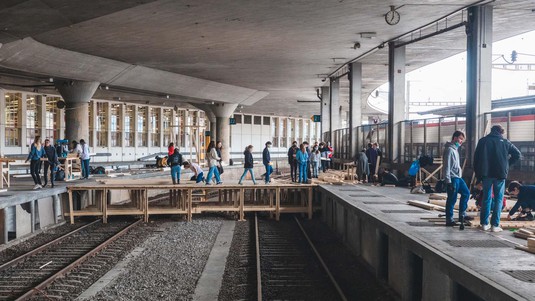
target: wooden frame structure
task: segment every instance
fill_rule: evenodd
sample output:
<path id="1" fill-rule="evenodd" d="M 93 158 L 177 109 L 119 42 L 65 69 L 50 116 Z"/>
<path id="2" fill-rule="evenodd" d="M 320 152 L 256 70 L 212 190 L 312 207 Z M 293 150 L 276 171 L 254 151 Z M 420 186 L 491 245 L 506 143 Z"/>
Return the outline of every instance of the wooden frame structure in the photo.
<path id="1" fill-rule="evenodd" d="M 147 223 L 151 214 L 162 214 L 185 215 L 188 221 L 192 221 L 192 215 L 207 212 L 234 212 L 239 216 L 239 220 L 244 220 L 244 212 L 268 212 L 278 220 L 281 213 L 300 213 L 307 214 L 309 219 L 312 219 L 313 196 L 315 184 L 299 184 L 241 185 L 232 184 L 220 185 L 203 185 L 189 184 L 183 185 L 161 184 L 95 184 L 68 186 L 68 212 L 63 213 L 70 218 L 70 224 L 74 223 L 74 216 L 100 216 L 105 224 L 109 216 L 118 215 L 140 215 Z M 79 210 L 74 209 L 74 197 L 72 193 L 86 191 L 91 195 L 89 205 Z M 112 191 L 118 191 L 127 192 L 128 200 L 113 204 L 110 196 Z M 199 194 L 205 196 L 199 198 Z"/>

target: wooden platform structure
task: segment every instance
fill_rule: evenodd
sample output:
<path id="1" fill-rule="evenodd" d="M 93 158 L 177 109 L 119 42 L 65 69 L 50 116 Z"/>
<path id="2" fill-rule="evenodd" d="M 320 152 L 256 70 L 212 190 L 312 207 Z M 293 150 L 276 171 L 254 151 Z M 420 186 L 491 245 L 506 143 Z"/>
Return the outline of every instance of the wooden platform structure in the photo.
<path id="1" fill-rule="evenodd" d="M 192 215 L 207 212 L 234 212 L 239 215 L 239 220 L 244 220 L 244 213 L 249 211 L 262 212 L 270 212 L 278 221 L 281 213 L 305 213 L 312 219 L 312 208 L 314 184 L 284 184 L 274 183 L 267 185 L 246 185 L 230 184 L 216 185 L 182 184 L 178 185 L 168 184 L 164 181 L 150 180 L 130 180 L 126 183 L 114 182 L 109 180 L 104 183 L 91 183 L 67 187 L 69 199 L 68 210 L 65 214 L 73 224 L 75 216 L 100 216 L 106 224 L 108 216 L 121 215 L 134 215 L 142 216 L 147 223 L 151 214 L 185 215 L 188 221 L 192 221 Z M 74 210 L 74 203 L 73 192 L 87 191 L 89 195 L 87 206 L 78 210 Z M 113 194 L 117 200 L 112 200 Z"/>

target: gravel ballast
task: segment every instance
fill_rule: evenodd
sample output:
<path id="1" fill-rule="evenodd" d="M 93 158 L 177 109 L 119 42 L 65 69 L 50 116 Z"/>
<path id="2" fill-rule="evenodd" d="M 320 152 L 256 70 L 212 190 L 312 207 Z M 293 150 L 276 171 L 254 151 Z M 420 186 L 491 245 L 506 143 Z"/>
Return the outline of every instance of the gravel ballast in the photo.
<path id="1" fill-rule="evenodd" d="M 171 222 L 163 225 L 164 231 L 157 236 L 149 240 L 143 245 L 144 251 L 134 260 L 128 264 L 126 273 L 121 274 L 117 279 L 102 290 L 93 300 L 192 300 L 197 282 L 202 272 L 222 223 L 218 220 L 206 219 L 197 219 L 191 222 Z"/>

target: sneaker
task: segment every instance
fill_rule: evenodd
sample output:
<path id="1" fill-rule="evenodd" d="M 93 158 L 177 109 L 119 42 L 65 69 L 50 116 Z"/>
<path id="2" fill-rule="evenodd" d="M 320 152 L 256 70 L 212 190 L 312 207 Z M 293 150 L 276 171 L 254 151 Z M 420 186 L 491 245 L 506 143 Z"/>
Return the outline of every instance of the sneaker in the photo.
<path id="1" fill-rule="evenodd" d="M 42 186 L 42 188 L 45 188 L 47 185 L 47 183 L 44 183 Z"/>
<path id="2" fill-rule="evenodd" d="M 39 183 L 38 185 L 37 183 L 33 188 L 33 190 L 39 189 L 40 187 Z"/>
<path id="3" fill-rule="evenodd" d="M 212 185 L 212 184 L 208 182 L 207 181 L 205 185 Z"/>
<path id="4" fill-rule="evenodd" d="M 216 185 L 220 185 L 224 183 L 221 181 L 219 182 L 217 182 Z"/>
<path id="5" fill-rule="evenodd" d="M 481 225 L 481 223 L 478 227 L 478 229 L 480 229 L 484 231 L 488 231 L 491 227 L 491 226 L 487 224 L 488 225 Z"/>
<path id="6" fill-rule="evenodd" d="M 54 188 L 56 186 L 53 184 L 51 184 L 51 188 Z"/>
<path id="7" fill-rule="evenodd" d="M 527 216 L 525 217 L 527 221 L 533 221 L 535 219 L 531 212 L 529 212 L 525 215 Z"/>
<path id="8" fill-rule="evenodd" d="M 243 183 L 239 182 L 238 185 L 243 185 Z"/>
<path id="9" fill-rule="evenodd" d="M 451 222 L 446 222 L 446 227 L 452 227 L 460 225 L 458 223 L 454 221 L 449 221 Z"/>
<path id="10" fill-rule="evenodd" d="M 491 232 L 502 232 L 503 230 L 501 227 L 497 226 L 492 226 L 491 228 Z"/>

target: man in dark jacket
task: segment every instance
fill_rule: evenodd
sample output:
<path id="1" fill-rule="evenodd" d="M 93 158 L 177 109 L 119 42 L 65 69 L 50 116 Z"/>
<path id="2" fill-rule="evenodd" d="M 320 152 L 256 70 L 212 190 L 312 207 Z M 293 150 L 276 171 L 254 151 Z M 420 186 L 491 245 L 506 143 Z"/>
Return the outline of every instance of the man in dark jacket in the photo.
<path id="1" fill-rule="evenodd" d="M 254 165 L 253 155 L 252 157 L 253 146 L 249 144 L 244 151 L 244 171 L 240 179 L 238 184 L 242 184 L 244 179 L 245 179 L 247 172 L 249 172 L 252 180 L 255 185 L 257 184 L 255 178 L 253 169 Z"/>
<path id="2" fill-rule="evenodd" d="M 173 183 L 174 184 L 180 184 L 181 170 L 181 166 L 183 162 L 182 154 L 180 154 L 179 149 L 178 147 L 174 149 L 174 153 L 170 156 L 168 158 L 167 163 L 171 168 L 171 175 Z"/>
<path id="3" fill-rule="evenodd" d="M 290 166 L 291 170 L 291 174 L 292 182 L 296 182 L 297 180 L 297 166 L 296 155 L 298 147 L 297 146 L 297 141 L 293 141 L 292 145 L 288 150 L 287 157 L 288 155 L 288 162 Z"/>
<path id="4" fill-rule="evenodd" d="M 44 183 L 43 187 L 46 187 L 48 182 L 48 170 L 50 167 L 50 177 L 51 187 L 54 188 L 55 184 L 54 186 L 55 171 L 59 164 L 58 158 L 55 147 L 51 144 L 49 139 L 45 139 L 44 154 L 44 155 L 47 159 L 44 163 Z"/>
<path id="5" fill-rule="evenodd" d="M 265 183 L 268 184 L 272 181 L 270 181 L 270 176 L 273 170 L 272 167 L 272 162 L 270 156 L 269 148 L 270 148 L 272 144 L 269 140 L 265 143 L 265 147 L 263 151 L 263 163 L 266 169 L 265 178 Z"/>
<path id="6" fill-rule="evenodd" d="M 474 169 L 476 177 L 483 181 L 483 195 L 482 206 L 480 216 L 480 228 L 485 231 L 491 229 L 492 232 L 499 232 L 503 230 L 499 227 L 505 181 L 507 177 L 510 165 L 514 164 L 520 159 L 521 155 L 520 151 L 509 141 L 503 138 L 504 130 L 501 125 L 494 125 L 491 129 L 491 133 L 480 139 L 477 145 L 474 156 Z M 493 206 L 493 212 L 490 225 L 489 224 L 489 219 L 491 203 Z"/>

